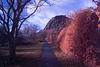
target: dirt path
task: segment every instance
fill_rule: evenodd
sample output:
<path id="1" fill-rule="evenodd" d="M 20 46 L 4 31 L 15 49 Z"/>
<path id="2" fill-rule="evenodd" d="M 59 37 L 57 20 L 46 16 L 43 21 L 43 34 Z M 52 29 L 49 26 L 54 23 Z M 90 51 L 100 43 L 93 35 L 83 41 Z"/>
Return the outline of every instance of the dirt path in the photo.
<path id="1" fill-rule="evenodd" d="M 40 67 L 61 67 L 61 66 L 58 60 L 54 54 L 53 51 L 49 45 L 47 41 L 45 41 L 44 46 L 43 48 L 41 57 L 40 62 Z"/>

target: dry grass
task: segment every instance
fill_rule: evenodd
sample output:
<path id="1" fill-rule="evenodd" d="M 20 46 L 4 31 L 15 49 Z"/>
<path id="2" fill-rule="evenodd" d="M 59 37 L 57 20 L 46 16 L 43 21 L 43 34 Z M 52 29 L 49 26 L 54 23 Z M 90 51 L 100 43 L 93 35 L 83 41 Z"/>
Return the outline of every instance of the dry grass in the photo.
<path id="1" fill-rule="evenodd" d="M 43 46 L 43 43 L 39 44 L 27 45 L 17 46 L 16 49 L 16 59 L 12 60 L 9 60 L 9 52 L 8 47 L 0 47 L 0 67 L 39 67 L 40 57 Z"/>
<path id="2" fill-rule="evenodd" d="M 58 47 L 54 45 L 50 45 L 54 52 L 54 53 L 60 62 L 62 67 L 84 67 L 84 65 L 83 64 L 79 64 L 79 63 L 72 59 L 70 59 L 72 58 L 62 52 Z"/>

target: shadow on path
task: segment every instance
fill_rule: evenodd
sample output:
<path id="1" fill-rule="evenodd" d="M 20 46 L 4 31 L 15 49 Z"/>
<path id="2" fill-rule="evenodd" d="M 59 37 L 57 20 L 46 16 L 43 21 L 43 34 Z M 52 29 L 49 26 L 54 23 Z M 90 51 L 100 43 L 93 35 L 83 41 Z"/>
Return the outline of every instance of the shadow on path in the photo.
<path id="1" fill-rule="evenodd" d="M 58 60 L 54 54 L 53 51 L 49 45 L 47 41 L 45 41 L 44 46 L 43 48 L 41 57 L 40 62 L 40 67 L 61 67 L 61 66 Z"/>

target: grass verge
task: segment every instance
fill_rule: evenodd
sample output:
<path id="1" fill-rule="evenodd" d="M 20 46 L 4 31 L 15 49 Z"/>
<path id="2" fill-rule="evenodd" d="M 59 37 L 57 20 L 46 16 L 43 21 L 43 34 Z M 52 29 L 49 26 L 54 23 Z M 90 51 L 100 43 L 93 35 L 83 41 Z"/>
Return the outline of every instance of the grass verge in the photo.
<path id="1" fill-rule="evenodd" d="M 9 57 L 9 51 L 8 47 L 4 46 L 5 47 L 0 47 L 0 67 L 39 67 L 40 57 L 42 51 L 43 45 L 45 43 L 38 43 L 40 44 L 36 44 L 28 45 L 30 44 L 26 45 L 21 45 L 16 47 L 16 58 L 14 60 L 10 60 Z"/>
<path id="2" fill-rule="evenodd" d="M 84 67 L 84 65 L 83 64 L 79 64 L 79 63 L 72 59 L 67 55 L 65 54 L 58 48 L 57 47 L 56 45 L 50 45 L 53 50 L 54 53 L 60 62 L 62 67 Z"/>

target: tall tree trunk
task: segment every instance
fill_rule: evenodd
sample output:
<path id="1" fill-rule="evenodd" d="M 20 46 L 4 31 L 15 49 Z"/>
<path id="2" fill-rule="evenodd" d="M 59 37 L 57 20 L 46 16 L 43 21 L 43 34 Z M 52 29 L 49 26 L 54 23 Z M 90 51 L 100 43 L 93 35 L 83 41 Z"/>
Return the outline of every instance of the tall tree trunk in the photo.
<path id="1" fill-rule="evenodd" d="M 18 44 L 18 30 L 16 30 L 16 32 L 15 36 L 16 34 L 15 39 L 15 44 Z"/>
<path id="2" fill-rule="evenodd" d="M 8 39 L 9 41 L 9 55 L 11 59 L 15 58 L 16 54 L 15 50 L 16 48 L 16 43 L 15 43 L 13 35 L 11 35 L 11 37 L 10 35 Z"/>

